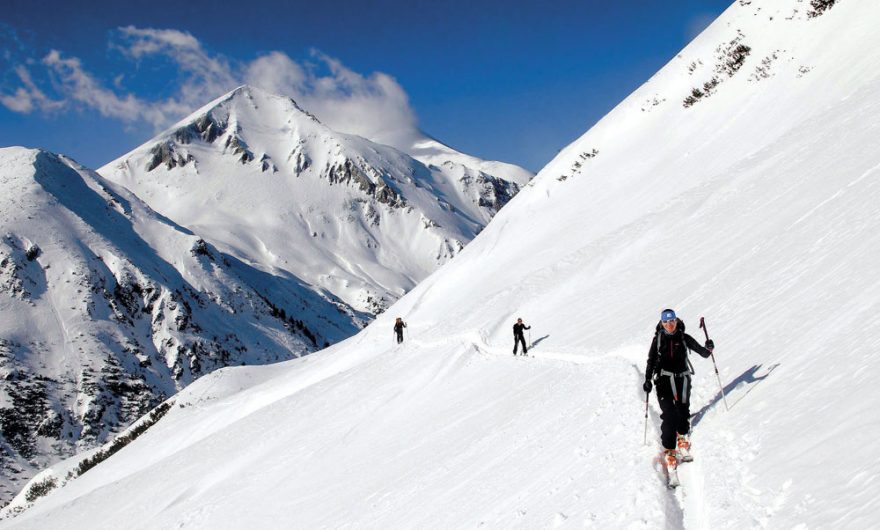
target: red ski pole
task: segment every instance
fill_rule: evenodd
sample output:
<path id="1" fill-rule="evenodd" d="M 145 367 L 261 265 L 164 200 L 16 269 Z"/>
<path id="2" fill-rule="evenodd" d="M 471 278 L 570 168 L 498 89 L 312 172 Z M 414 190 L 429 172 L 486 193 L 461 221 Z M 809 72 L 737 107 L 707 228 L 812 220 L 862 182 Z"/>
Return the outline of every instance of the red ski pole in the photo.
<path id="1" fill-rule="evenodd" d="M 729 411 L 729 407 L 724 392 L 716 362 L 715 363 L 714 353 L 710 352 L 710 355 L 712 359 L 714 368 L 726 410 Z M 703 329 L 707 342 L 709 339 L 707 328 L 705 322 L 704 317 L 701 316 L 700 321 L 700 328 Z"/>

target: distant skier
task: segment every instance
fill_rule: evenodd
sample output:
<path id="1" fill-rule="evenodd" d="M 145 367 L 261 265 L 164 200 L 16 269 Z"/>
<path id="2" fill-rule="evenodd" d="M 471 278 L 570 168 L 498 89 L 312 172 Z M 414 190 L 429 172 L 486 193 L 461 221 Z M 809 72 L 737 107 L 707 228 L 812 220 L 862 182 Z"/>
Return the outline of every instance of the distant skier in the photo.
<path id="1" fill-rule="evenodd" d="M 523 322 L 521 318 L 518 318 L 516 323 L 513 327 L 514 341 L 514 345 L 513 354 L 516 355 L 517 353 L 517 347 L 520 342 L 522 345 L 523 355 L 527 355 L 527 349 L 525 339 L 523 333 L 523 329 L 530 329 L 530 326 L 526 326 Z"/>
<path id="2" fill-rule="evenodd" d="M 650 393 L 652 389 L 652 378 L 657 387 L 657 397 L 661 410 L 661 441 L 664 448 L 667 468 L 674 470 L 678 462 L 676 452 L 683 461 L 691 461 L 689 439 L 691 377 L 694 372 L 688 357 L 689 350 L 693 350 L 703 357 L 708 359 L 714 348 L 714 343 L 710 338 L 703 347 L 691 336 L 685 333 L 685 326 L 672 309 L 664 309 L 661 314 L 660 322 L 656 325 L 656 333 L 650 346 L 643 388 L 646 393 Z"/>
<path id="3" fill-rule="evenodd" d="M 403 342 L 404 338 L 403 336 L 404 332 L 403 330 L 407 327 L 406 323 L 399 317 L 397 317 L 393 329 L 397 336 L 397 343 L 399 344 Z"/>

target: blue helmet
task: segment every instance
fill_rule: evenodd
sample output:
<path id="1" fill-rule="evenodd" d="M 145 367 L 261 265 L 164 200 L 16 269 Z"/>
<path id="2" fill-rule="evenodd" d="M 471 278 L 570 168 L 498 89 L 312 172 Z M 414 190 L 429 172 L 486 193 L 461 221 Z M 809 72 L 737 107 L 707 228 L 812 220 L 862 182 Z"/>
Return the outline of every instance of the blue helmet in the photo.
<path id="1" fill-rule="evenodd" d="M 661 313 L 661 322 L 671 321 L 676 319 L 676 313 L 671 309 L 664 309 Z"/>

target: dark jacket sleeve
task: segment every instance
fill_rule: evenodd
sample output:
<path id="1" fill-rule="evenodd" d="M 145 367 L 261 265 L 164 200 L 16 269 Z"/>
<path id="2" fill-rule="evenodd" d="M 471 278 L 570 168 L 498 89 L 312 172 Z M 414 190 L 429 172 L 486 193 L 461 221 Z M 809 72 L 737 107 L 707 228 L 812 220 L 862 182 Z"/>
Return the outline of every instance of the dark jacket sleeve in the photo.
<path id="1" fill-rule="evenodd" d="M 653 377 L 656 370 L 659 355 L 657 349 L 657 335 L 655 334 L 650 347 L 649 351 L 648 358 L 645 375 L 645 379 L 647 380 Z"/>
<path id="2" fill-rule="evenodd" d="M 684 336 L 686 344 L 688 348 L 696 352 L 704 358 L 708 358 L 712 353 L 702 345 L 697 342 L 693 337 L 685 333 Z"/>

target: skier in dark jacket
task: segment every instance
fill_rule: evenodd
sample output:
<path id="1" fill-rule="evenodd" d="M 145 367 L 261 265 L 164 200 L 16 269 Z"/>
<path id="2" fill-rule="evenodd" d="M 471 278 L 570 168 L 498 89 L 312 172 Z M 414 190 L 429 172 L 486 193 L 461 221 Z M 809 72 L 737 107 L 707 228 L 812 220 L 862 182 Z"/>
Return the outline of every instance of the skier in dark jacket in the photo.
<path id="1" fill-rule="evenodd" d="M 403 322 L 401 318 L 397 316 L 393 329 L 397 336 L 397 343 L 399 344 L 403 342 L 403 338 L 404 330 L 407 326 L 405 322 Z"/>
<path id="2" fill-rule="evenodd" d="M 518 318 L 516 323 L 513 327 L 514 341 L 514 345 L 513 354 L 516 355 L 517 353 L 517 347 L 520 342 L 522 345 L 523 355 L 527 355 L 527 349 L 525 339 L 523 333 L 523 329 L 530 329 L 530 326 L 525 326 L 521 318 Z"/>
<path id="3" fill-rule="evenodd" d="M 661 410 L 661 441 L 665 451 L 668 465 L 674 468 L 677 464 L 676 449 L 685 462 L 691 459 L 689 452 L 690 409 L 691 377 L 694 372 L 688 358 L 688 351 L 693 350 L 706 359 L 710 356 L 714 348 L 714 343 L 710 338 L 703 347 L 691 336 L 685 333 L 685 326 L 672 309 L 664 309 L 649 351 L 643 390 L 649 394 L 655 384 L 657 388 L 657 397 Z"/>

